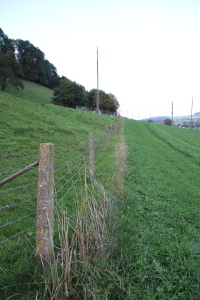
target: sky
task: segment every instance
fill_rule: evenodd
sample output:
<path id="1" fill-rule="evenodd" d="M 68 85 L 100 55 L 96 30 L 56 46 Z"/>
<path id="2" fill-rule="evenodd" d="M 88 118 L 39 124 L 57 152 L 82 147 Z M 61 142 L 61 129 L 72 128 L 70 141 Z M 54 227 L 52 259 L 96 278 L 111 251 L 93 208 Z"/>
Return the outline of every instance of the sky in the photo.
<path id="1" fill-rule="evenodd" d="M 22 0 L 1 0 L 0 13 L 0 27 L 9 38 L 27 40 L 44 53 L 46 58 L 56 67 L 59 75 L 64 76 L 84 86 L 88 91 L 97 87 L 97 46 L 98 48 L 99 82 L 99 89 L 115 95 L 120 105 L 120 114 L 129 118 L 140 119 L 157 116 L 171 116 L 172 106 L 174 116 L 190 115 L 191 113 L 200 112 L 200 0 L 77 0 L 36 0 L 32 1 Z"/>

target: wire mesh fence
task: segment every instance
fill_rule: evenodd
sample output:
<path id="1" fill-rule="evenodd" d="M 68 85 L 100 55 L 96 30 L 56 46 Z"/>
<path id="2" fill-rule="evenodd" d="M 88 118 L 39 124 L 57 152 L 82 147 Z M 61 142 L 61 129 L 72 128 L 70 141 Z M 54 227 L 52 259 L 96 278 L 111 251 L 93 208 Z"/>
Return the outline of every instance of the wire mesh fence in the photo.
<path id="1" fill-rule="evenodd" d="M 38 168 L 36 164 L 35 166 L 30 168 L 28 172 L 21 175 L 3 185 L 0 186 L 0 213 L 1 217 L 0 230 L 0 246 L 10 241 L 20 242 L 26 237 L 34 244 L 35 237 L 37 202 L 39 185 L 38 182 Z M 74 191 L 77 192 L 79 184 L 83 181 L 85 172 L 88 172 L 89 154 L 89 142 L 87 138 L 76 142 L 59 145 L 55 145 L 54 164 L 54 206 L 56 209 L 66 207 L 70 207 L 73 203 Z M 22 170 L 32 162 L 39 160 L 39 149 L 34 151 L 25 153 L 6 154 L 0 156 L 0 162 L 1 166 L 0 175 L 0 183 L 9 175 Z M 101 159 L 102 152 L 105 151 L 105 134 L 94 136 L 94 165 Z M 114 133 L 113 125 L 107 128 L 107 138 L 111 139 Z"/>

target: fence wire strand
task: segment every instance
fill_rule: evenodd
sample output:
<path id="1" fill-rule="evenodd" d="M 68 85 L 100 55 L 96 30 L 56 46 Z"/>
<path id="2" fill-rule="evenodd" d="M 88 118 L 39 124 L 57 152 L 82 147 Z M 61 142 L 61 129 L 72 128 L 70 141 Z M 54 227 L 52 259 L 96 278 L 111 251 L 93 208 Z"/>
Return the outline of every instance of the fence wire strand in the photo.
<path id="1" fill-rule="evenodd" d="M 24 153 L 20 153 L 10 154 L 1 155 L 0 157 L 4 157 L 15 156 L 27 155 L 32 154 L 39 153 L 38 150 L 37 151 Z"/>
<path id="2" fill-rule="evenodd" d="M 55 147 L 55 149 L 58 149 L 65 146 L 69 146 L 74 144 L 78 144 L 82 141 L 87 141 L 87 138 L 80 140 L 70 143 L 66 143 Z"/>
<path id="3" fill-rule="evenodd" d="M 83 148 L 83 145 L 80 146 L 74 149 L 64 153 L 54 159 L 56 160 L 64 156 L 65 155 L 69 154 L 78 150 L 79 149 Z"/>
<path id="4" fill-rule="evenodd" d="M 0 228 L 2 228 L 6 226 L 17 222 L 18 221 L 19 221 L 28 217 L 31 215 L 35 214 L 36 212 L 37 211 L 33 212 L 27 215 L 16 220 L 10 222 L 6 224 L 1 225 Z"/>
<path id="5" fill-rule="evenodd" d="M 0 245 L 8 241 L 21 234 L 25 232 L 30 230 L 35 229 L 35 226 L 24 230 L 20 232 L 19 232 L 11 237 L 1 242 L 0 241 Z"/>
<path id="6" fill-rule="evenodd" d="M 14 207 L 12 206 L 20 205 L 27 202 L 38 199 L 36 197 L 32 197 L 34 198 L 31 198 L 27 200 L 21 202 L 8 205 L 5 206 L 0 208 L 0 210 L 7 208 Z"/>
<path id="7" fill-rule="evenodd" d="M 54 173 L 56 173 L 61 169 L 67 165 L 69 165 L 69 163 L 70 163 L 79 157 L 85 155 L 88 150 L 86 150 L 86 151 L 78 155 L 71 159 L 72 160 L 67 161 L 67 163 L 63 165 L 54 171 Z"/>
<path id="8" fill-rule="evenodd" d="M 56 196 L 62 189 L 63 191 L 63 189 L 66 185 L 70 183 L 71 180 L 72 182 L 72 179 L 76 176 L 79 171 L 83 166 L 79 169 L 78 170 L 64 185 L 59 189 L 60 190 L 56 192 L 55 195 Z M 83 160 L 79 162 L 76 166 L 80 165 L 84 160 L 83 158 Z"/>
<path id="9" fill-rule="evenodd" d="M 56 204 L 55 207 L 59 206 L 58 205 L 64 198 L 72 188 L 73 188 L 80 178 L 80 175 L 76 180 L 66 192 L 60 199 Z M 72 180 L 75 176 L 76 174 L 80 172 L 80 170 L 82 170 L 83 169 L 85 165 L 83 165 L 76 173 L 71 179 L 72 182 Z"/>
<path id="10" fill-rule="evenodd" d="M 37 182 L 32 182 L 34 183 L 30 183 L 20 186 L 10 189 L 2 191 L 0 191 L 0 194 L 10 191 L 11 191 L 22 188 L 23 187 L 29 186 L 35 184 L 37 184 Z"/>

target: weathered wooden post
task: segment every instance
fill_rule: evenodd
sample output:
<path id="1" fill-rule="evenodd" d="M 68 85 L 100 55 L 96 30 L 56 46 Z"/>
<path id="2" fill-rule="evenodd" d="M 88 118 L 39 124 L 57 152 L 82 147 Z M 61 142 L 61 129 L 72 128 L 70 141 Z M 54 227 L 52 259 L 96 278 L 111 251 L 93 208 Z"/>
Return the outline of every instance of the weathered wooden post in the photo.
<path id="1" fill-rule="evenodd" d="M 90 175 L 93 175 L 94 173 L 94 133 L 90 132 L 89 135 L 89 171 Z"/>
<path id="2" fill-rule="evenodd" d="M 118 124 L 114 123 L 114 135 L 116 135 L 117 129 L 117 125 Z"/>
<path id="3" fill-rule="evenodd" d="M 113 132 L 113 124 L 111 124 L 110 127 L 110 139 L 112 142 Z"/>
<path id="4" fill-rule="evenodd" d="M 105 134 L 104 139 L 104 151 L 107 151 L 107 147 L 108 135 L 108 126 L 106 126 Z"/>
<path id="5" fill-rule="evenodd" d="M 48 260 L 53 253 L 53 244 L 54 222 L 54 144 L 44 143 L 40 145 L 40 156 L 39 165 L 38 188 L 37 206 L 36 229 L 36 255 L 43 257 Z"/>

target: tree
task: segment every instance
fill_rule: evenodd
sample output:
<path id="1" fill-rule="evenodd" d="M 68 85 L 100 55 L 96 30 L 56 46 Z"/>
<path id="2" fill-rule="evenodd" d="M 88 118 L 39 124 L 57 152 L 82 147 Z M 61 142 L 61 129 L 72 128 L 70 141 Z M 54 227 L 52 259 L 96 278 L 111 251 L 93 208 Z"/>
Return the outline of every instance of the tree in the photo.
<path id="1" fill-rule="evenodd" d="M 15 50 L 14 45 L 12 40 L 8 38 L 1 28 L 0 29 L 0 84 L 2 91 L 4 91 L 6 87 L 10 84 L 16 87 L 16 88 L 20 87 L 23 89 L 24 87 L 22 82 L 18 79 L 17 75 L 19 71 L 19 65 L 16 59 L 15 54 Z"/>
<path id="2" fill-rule="evenodd" d="M 116 114 L 118 107 L 119 109 L 119 104 L 115 95 L 110 93 L 109 95 L 102 90 L 99 91 L 100 105 L 100 110 L 105 110 L 113 113 L 115 112 Z M 95 89 L 91 89 L 88 96 L 88 106 L 94 108 L 96 107 L 96 98 L 97 90 Z"/>
<path id="3" fill-rule="evenodd" d="M 167 119 L 164 120 L 164 124 L 170 126 L 172 125 L 172 120 L 167 118 Z"/>
<path id="4" fill-rule="evenodd" d="M 19 39 L 15 41 L 15 42 L 17 57 L 18 62 L 21 66 L 22 74 L 21 72 L 21 77 L 27 79 L 31 81 L 38 82 L 38 77 L 41 70 L 43 66 L 44 57 L 44 53 L 38 48 L 37 48 L 27 40 L 25 41 Z"/>
<path id="5" fill-rule="evenodd" d="M 8 38 L 6 34 L 5 34 L 1 28 L 0 29 L 0 51 L 4 53 L 5 53 L 10 50 L 13 50 L 14 52 L 14 46 L 12 40 Z"/>
<path id="6" fill-rule="evenodd" d="M 66 106 L 67 107 L 76 108 L 76 106 L 85 106 L 86 102 L 86 92 L 84 87 L 64 77 L 60 80 L 60 83 L 58 87 L 54 89 L 52 101 L 54 104 Z"/>
<path id="7" fill-rule="evenodd" d="M 117 99 L 114 94 L 110 93 L 109 95 L 108 93 L 109 97 L 110 108 L 109 110 L 116 113 L 118 108 L 120 107 L 119 103 Z"/>
<path id="8" fill-rule="evenodd" d="M 45 59 L 45 56 L 43 52 L 28 41 L 24 41 L 20 39 L 16 40 L 15 41 L 16 51 L 17 55 L 17 59 L 21 67 L 21 71 L 20 76 L 21 77 L 48 87 L 51 88 L 57 87 L 59 83 L 59 77 L 57 73 L 57 71 L 53 64 L 52 65 L 49 61 Z"/>
<path id="9" fill-rule="evenodd" d="M 17 76 L 16 76 L 19 70 L 19 65 L 15 57 L 14 51 L 10 50 L 5 53 L 1 51 L 0 52 L 0 83 L 2 91 L 4 91 L 7 85 L 8 86 L 10 83 L 13 87 L 14 85 L 17 89 L 19 87 L 23 89 L 24 87 L 23 83 L 21 82 Z"/>

